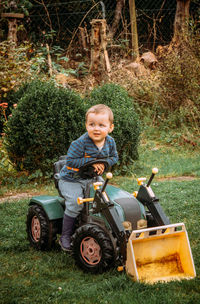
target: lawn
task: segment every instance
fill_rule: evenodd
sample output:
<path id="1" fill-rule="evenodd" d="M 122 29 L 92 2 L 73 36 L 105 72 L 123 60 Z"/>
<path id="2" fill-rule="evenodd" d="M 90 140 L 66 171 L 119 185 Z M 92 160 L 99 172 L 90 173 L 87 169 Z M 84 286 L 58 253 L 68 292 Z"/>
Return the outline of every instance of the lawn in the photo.
<path id="1" fill-rule="evenodd" d="M 55 303 L 79 304 L 83 303 L 87 304 L 108 303 L 126 303 L 133 304 L 137 303 L 148 304 L 154 303 L 163 304 L 173 303 L 190 304 L 200 302 L 200 239 L 199 235 L 200 223 L 199 205 L 200 189 L 200 179 L 190 181 L 154 181 L 151 186 L 158 197 L 166 213 L 170 218 L 172 223 L 183 222 L 186 224 L 192 250 L 197 273 L 197 277 L 192 280 L 179 281 L 162 284 L 149 285 L 141 283 L 136 283 L 130 280 L 125 273 L 118 273 L 115 268 L 110 271 L 99 275 L 93 275 L 82 272 L 74 263 L 73 258 L 69 255 L 62 252 L 58 245 L 54 250 L 47 252 L 40 252 L 30 248 L 28 241 L 26 239 L 26 229 L 25 225 L 28 200 L 22 200 L 10 202 L 5 202 L 0 205 L 0 259 L 1 263 L 0 272 L 0 303 L 4 304 Z M 129 191 L 133 191 L 133 184 L 132 179 L 121 178 L 116 181 L 122 183 L 122 187 Z"/>
<path id="2" fill-rule="evenodd" d="M 172 223 L 184 222 L 188 232 L 197 274 L 196 279 L 150 285 L 134 282 L 124 273 L 119 273 L 114 269 L 99 275 L 93 275 L 82 272 L 74 263 L 72 256 L 62 252 L 58 244 L 52 251 L 40 252 L 30 248 L 26 235 L 26 217 L 28 206 L 28 199 L 11 200 L 0 203 L 0 304 L 41 304 L 45 303 L 60 304 L 104 304 L 108 303 L 149 304 L 193 304 L 200 303 L 200 208 L 199 204 L 200 190 L 200 157 L 197 150 L 167 147 L 163 147 L 152 141 L 141 145 L 139 152 L 140 157 L 127 177 L 118 176 L 113 178 L 113 183 L 130 192 L 138 189 L 135 178 L 141 176 L 149 177 L 152 167 L 159 167 L 159 172 L 152 184 L 152 188 L 159 198 L 162 206 Z M 12 193 L 31 191 L 32 193 L 39 192 L 46 194 L 57 194 L 53 182 L 41 185 L 36 182 L 28 184 L 23 183 L 23 180 L 16 180 L 14 187 L 10 184 L 9 189 Z M 169 176 L 175 178 L 180 176 L 193 177 L 193 180 L 182 181 L 162 179 Z M 1 187 L 1 195 L 5 195 L 9 186 Z"/>

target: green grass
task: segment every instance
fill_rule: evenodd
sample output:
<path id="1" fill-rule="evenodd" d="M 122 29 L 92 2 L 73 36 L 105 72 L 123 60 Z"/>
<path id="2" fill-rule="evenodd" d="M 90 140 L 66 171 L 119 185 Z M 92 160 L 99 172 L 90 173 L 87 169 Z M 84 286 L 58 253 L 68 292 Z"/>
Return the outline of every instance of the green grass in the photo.
<path id="1" fill-rule="evenodd" d="M 195 149 L 186 147 L 181 147 L 163 146 L 159 144 L 155 141 L 148 141 L 148 143 L 143 143 L 139 148 L 139 160 L 135 162 L 134 167 L 134 174 L 148 174 L 152 167 L 159 167 L 159 177 L 174 176 L 195 176 L 200 177 L 200 156 L 199 149 Z"/>
<path id="2" fill-rule="evenodd" d="M 167 283 L 150 285 L 134 282 L 124 273 L 118 273 L 115 268 L 101 275 L 93 275 L 84 273 L 75 266 L 73 258 L 69 255 L 62 252 L 58 245 L 54 250 L 47 252 L 42 252 L 31 249 L 26 238 L 26 231 L 25 224 L 28 205 L 28 200 L 22 200 L 13 202 L 0 204 L 0 303 L 5 304 L 56 303 L 63 304 L 77 304 L 81 303 L 98 304 L 114 303 L 143 304 L 195 304 L 200 302 L 200 239 L 199 235 L 200 223 L 199 203 L 200 191 L 199 179 L 192 181 L 184 181 L 180 182 L 170 181 L 158 182 L 156 179 L 152 184 L 152 188 L 158 197 L 166 213 L 170 218 L 172 223 L 181 222 L 183 221 L 186 225 L 192 250 L 197 273 L 197 277 L 192 280 L 186 280 Z M 133 191 L 136 186 L 131 179 L 122 178 L 117 180 L 125 190 Z"/>

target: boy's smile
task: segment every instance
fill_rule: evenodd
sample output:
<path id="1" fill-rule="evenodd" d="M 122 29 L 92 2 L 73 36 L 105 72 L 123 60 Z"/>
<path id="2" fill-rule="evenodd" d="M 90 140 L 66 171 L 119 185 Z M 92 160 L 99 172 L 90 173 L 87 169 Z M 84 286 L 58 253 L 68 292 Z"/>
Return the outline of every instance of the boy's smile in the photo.
<path id="1" fill-rule="evenodd" d="M 88 132 L 89 137 L 91 138 L 97 147 L 102 147 L 104 144 L 106 136 L 113 131 L 114 125 L 110 122 L 108 113 L 104 112 L 106 113 L 97 113 L 99 114 L 93 113 L 89 113 L 86 123 L 86 128 Z"/>

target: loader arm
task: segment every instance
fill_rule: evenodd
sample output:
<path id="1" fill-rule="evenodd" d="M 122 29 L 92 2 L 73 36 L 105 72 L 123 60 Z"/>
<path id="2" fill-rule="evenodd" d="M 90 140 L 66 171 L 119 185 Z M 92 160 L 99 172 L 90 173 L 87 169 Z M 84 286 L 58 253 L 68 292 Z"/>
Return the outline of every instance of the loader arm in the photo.
<path id="1" fill-rule="evenodd" d="M 157 198 L 156 197 L 152 190 L 150 186 L 145 185 L 141 185 L 137 195 L 137 199 L 145 206 L 147 207 L 153 217 L 155 222 L 157 226 L 168 225 L 170 224 L 169 218 L 166 216 L 159 202 L 159 199 Z"/>
<path id="2" fill-rule="evenodd" d="M 126 259 L 126 246 L 127 242 L 125 230 L 114 205 L 110 200 L 108 196 L 105 192 L 101 190 L 96 190 L 94 199 L 93 208 L 93 214 L 98 213 L 100 212 L 106 219 L 111 228 L 113 234 L 116 238 L 118 242 L 120 250 L 120 254 L 119 258 L 122 265 L 125 265 Z"/>
<path id="3" fill-rule="evenodd" d="M 140 186 L 139 190 L 137 194 L 137 199 L 145 206 L 146 206 L 153 218 L 155 223 L 157 226 L 168 225 L 170 224 L 169 218 L 166 216 L 160 204 L 159 205 L 159 200 L 155 195 L 153 191 L 150 186 L 151 183 L 158 172 L 158 168 L 152 168 L 152 173 L 147 183 L 148 184 L 143 184 L 143 181 L 147 179 L 145 178 L 139 178 L 137 181 Z"/>

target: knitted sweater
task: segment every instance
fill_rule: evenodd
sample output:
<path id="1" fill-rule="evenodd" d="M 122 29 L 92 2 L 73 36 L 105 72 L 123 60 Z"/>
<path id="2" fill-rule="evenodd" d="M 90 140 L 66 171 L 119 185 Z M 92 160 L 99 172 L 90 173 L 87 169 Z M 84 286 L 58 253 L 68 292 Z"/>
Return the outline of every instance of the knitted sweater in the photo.
<path id="1" fill-rule="evenodd" d="M 62 179 L 73 180 L 78 171 L 81 166 L 90 161 L 97 159 L 106 159 L 110 166 L 114 165 L 118 160 L 118 154 L 116 149 L 116 145 L 114 139 L 109 135 L 106 137 L 104 145 L 101 150 L 97 147 L 89 136 L 87 132 L 76 140 L 72 142 L 68 150 L 66 158 L 66 162 L 65 166 L 61 170 L 60 175 Z"/>

